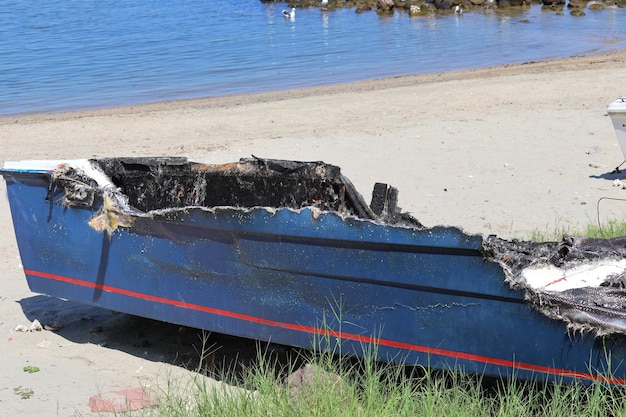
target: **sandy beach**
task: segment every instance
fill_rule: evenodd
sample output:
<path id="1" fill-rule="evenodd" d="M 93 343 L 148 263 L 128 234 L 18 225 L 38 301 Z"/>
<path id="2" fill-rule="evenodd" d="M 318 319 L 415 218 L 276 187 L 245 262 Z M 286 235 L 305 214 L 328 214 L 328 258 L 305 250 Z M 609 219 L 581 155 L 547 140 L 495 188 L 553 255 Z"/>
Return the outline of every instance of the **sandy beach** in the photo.
<path id="1" fill-rule="evenodd" d="M 368 201 L 375 182 L 386 182 L 400 189 L 399 205 L 427 226 L 455 225 L 470 233 L 495 234 L 507 238 L 528 238 L 533 231 L 580 230 L 598 219 L 624 220 L 626 190 L 613 185 L 616 179 L 626 180 L 626 174 L 610 174 L 624 160 L 606 107 L 626 91 L 626 50 L 606 54 L 519 64 L 473 70 L 411 76 L 326 87 L 252 95 L 212 98 L 77 112 L 0 118 L 0 163 L 14 160 L 156 155 L 183 156 L 199 162 L 220 163 L 251 156 L 301 160 L 319 160 L 338 165 Z M 153 386 L 168 375 L 186 374 L 184 364 L 193 354 L 193 348 L 182 340 L 177 328 L 36 295 L 28 290 L 21 268 L 6 195 L 6 184 L 0 180 L 0 313 L 0 352 L 0 409 L 8 416 L 56 416 L 91 415 L 94 403 L 90 398 L 99 394 L 113 399 L 140 387 Z M 33 320 L 64 324 L 60 331 L 15 332 L 17 324 L 28 325 Z M 39 367 L 39 373 L 24 372 L 25 365 Z M 20 398 L 26 388 L 34 392 L 25 399 Z"/>

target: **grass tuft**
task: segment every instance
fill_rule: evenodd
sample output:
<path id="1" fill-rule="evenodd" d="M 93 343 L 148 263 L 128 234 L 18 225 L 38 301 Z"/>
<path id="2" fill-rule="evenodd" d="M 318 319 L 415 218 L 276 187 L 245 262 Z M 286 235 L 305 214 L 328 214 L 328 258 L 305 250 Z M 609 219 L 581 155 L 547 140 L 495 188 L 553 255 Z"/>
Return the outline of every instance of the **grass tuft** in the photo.
<path id="1" fill-rule="evenodd" d="M 626 220 L 610 220 L 603 223 L 590 223 L 584 228 L 578 230 L 567 227 L 557 225 L 551 230 L 546 229 L 542 231 L 540 230 L 535 230 L 530 233 L 529 240 L 539 242 L 556 241 L 560 241 L 564 235 L 581 236 L 591 238 L 603 238 L 608 239 L 618 237 L 626 236 Z"/>
<path id="2" fill-rule="evenodd" d="M 321 352 L 307 358 L 306 365 L 298 370 L 271 360 L 260 350 L 257 363 L 240 374 L 221 375 L 219 384 L 196 371 L 188 381 L 176 379 L 168 380 L 165 391 L 152 394 L 159 400 L 155 408 L 137 411 L 143 416 L 192 417 L 217 416 L 240 417 L 348 417 L 411 416 L 438 417 L 475 416 L 482 417 L 536 416 L 555 417 L 626 416 L 626 393 L 623 387 L 610 387 L 597 383 L 590 386 L 558 384 L 537 384 L 513 379 L 484 382 L 480 377 L 460 373 L 435 371 L 389 363 L 381 363 L 369 358 L 358 360 Z M 293 375 L 297 376 L 298 384 L 294 384 Z"/>

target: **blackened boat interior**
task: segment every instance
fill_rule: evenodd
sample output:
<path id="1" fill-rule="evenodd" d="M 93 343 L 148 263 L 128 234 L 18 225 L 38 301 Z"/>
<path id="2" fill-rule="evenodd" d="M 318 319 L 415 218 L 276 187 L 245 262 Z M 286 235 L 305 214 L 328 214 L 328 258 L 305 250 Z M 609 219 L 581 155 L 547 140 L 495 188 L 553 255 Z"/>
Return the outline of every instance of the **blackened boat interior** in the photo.
<path id="1" fill-rule="evenodd" d="M 119 158 L 95 159 L 90 161 L 103 171 L 128 199 L 129 205 L 144 212 L 155 210 L 193 206 L 214 207 L 224 206 L 239 207 L 287 207 L 295 209 L 306 207 L 315 207 L 325 211 L 333 211 L 366 219 L 381 219 L 391 223 L 403 221 L 419 227 L 419 222 L 406 214 L 400 213 L 396 205 L 397 190 L 385 184 L 376 184 L 370 208 L 348 179 L 342 175 L 339 167 L 321 162 L 305 162 L 256 158 L 242 158 L 239 162 L 216 165 L 209 165 L 189 161 L 185 158 L 167 157 L 140 157 L 136 158 Z"/>

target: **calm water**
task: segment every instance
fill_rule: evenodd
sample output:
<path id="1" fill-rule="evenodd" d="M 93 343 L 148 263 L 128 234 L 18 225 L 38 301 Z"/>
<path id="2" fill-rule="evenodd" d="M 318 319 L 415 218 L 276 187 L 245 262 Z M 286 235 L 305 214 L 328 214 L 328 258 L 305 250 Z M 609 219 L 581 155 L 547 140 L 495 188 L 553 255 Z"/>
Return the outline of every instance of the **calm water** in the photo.
<path id="1" fill-rule="evenodd" d="M 461 16 L 451 15 L 410 19 L 407 13 L 397 12 L 392 17 L 382 17 L 373 12 L 358 14 L 352 8 L 323 12 L 319 8 L 298 9 L 295 20 L 284 19 L 281 12 L 286 3 L 264 4 L 257 0 L 186 1 L 90 0 L 0 0 L 0 115 L 93 108 L 175 99 L 257 92 L 410 74 L 458 69 L 590 53 L 626 47 L 626 9 L 608 8 L 579 18 L 542 11 L 539 5 L 512 14 L 493 11 L 470 11 Z"/>

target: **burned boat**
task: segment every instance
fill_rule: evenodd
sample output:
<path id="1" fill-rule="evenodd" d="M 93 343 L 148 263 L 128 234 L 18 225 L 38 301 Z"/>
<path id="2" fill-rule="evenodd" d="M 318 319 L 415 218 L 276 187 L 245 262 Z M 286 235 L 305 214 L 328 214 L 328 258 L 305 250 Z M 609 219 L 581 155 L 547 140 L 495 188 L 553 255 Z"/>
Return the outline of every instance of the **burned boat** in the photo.
<path id="1" fill-rule="evenodd" d="M 377 183 L 369 205 L 337 167 L 321 162 L 302 162 L 252 158 L 229 164 L 209 165 L 178 158 L 109 158 L 85 160 L 7 162 L 2 170 L 25 275 L 32 291 L 135 315 L 231 335 L 303 347 L 319 345 L 357 356 L 375 344 L 378 359 L 426 366 L 437 369 L 456 369 L 494 376 L 513 376 L 526 379 L 625 383 L 626 329 L 624 318 L 623 241 L 608 244 L 571 238 L 559 243 L 534 244 L 468 234 L 455 227 L 426 227 L 397 207 L 397 189 Z"/>

